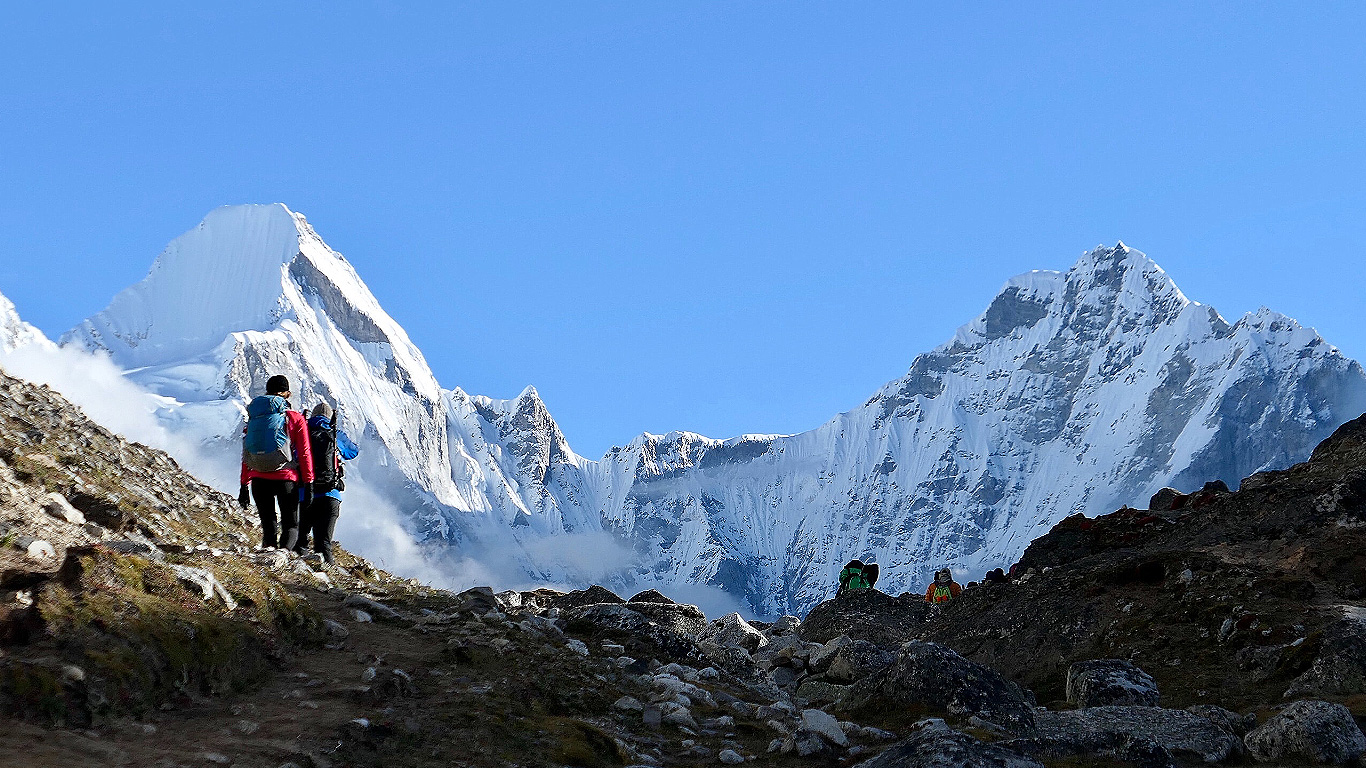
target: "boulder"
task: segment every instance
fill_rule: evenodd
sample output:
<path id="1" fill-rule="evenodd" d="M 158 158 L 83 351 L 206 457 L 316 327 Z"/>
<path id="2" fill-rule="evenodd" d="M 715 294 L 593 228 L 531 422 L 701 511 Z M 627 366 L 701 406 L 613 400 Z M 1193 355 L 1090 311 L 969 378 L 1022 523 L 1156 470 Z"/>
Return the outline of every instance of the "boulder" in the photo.
<path id="1" fill-rule="evenodd" d="M 1176 508 L 1178 502 L 1185 496 L 1173 488 L 1165 487 L 1157 491 L 1151 498 L 1149 504 L 1149 511 L 1170 511 Z"/>
<path id="2" fill-rule="evenodd" d="M 842 747 L 848 746 L 849 742 L 847 737 L 836 718 L 820 709 L 806 709 L 801 712 L 801 730 L 817 734 L 832 744 Z"/>
<path id="3" fill-rule="evenodd" d="M 768 643 L 768 638 L 743 619 L 739 613 L 731 613 L 712 622 L 699 633 L 698 638 L 699 642 L 708 641 L 721 645 L 739 647 L 751 652 Z"/>
<path id="4" fill-rule="evenodd" d="M 1213 705 L 1198 704 L 1187 707 L 1186 711 L 1190 712 L 1206 719 L 1223 729 L 1240 737 L 1244 736 L 1249 731 L 1256 726 L 1256 719 L 1255 714 L 1240 715 L 1227 709 Z"/>
<path id="5" fill-rule="evenodd" d="M 857 764 L 857 768 L 1044 768 L 1041 764 L 1030 758 L 995 745 L 987 744 L 951 728 L 942 719 L 929 719 L 916 724 L 908 737 L 890 747 L 874 758 Z"/>
<path id="6" fill-rule="evenodd" d="M 131 540 L 112 540 L 103 542 L 100 545 L 112 551 L 126 555 L 136 555 L 150 560 L 165 561 L 165 553 L 154 545 L 146 542 Z"/>
<path id="7" fill-rule="evenodd" d="M 468 589 L 458 594 L 455 598 L 459 601 L 457 609 L 482 615 L 500 609 L 501 604 L 491 587 L 481 586 Z"/>
<path id="8" fill-rule="evenodd" d="M 505 612 L 512 609 L 522 608 L 523 604 L 522 593 L 514 590 L 506 590 L 495 595 L 499 607 Z"/>
<path id="9" fill-rule="evenodd" d="M 638 593 L 630 598 L 627 602 L 632 603 L 657 603 L 672 604 L 676 602 L 656 590 L 649 589 Z"/>
<path id="10" fill-rule="evenodd" d="M 374 617 L 390 620 L 401 618 L 400 614 L 393 609 L 383 604 L 359 594 L 350 594 L 343 601 L 343 607 L 362 610 Z"/>
<path id="11" fill-rule="evenodd" d="M 1235 735 L 1205 718 L 1187 711 L 1135 706 L 1102 706 L 1070 711 L 1040 711 L 1036 713 L 1037 732 L 1033 737 L 1005 743 L 1007 747 L 1038 756 L 1062 757 L 1108 753 L 1127 761 L 1148 764 L 1173 761 L 1218 763 L 1242 754 L 1242 743 Z"/>
<path id="12" fill-rule="evenodd" d="M 626 602 L 610 590 L 598 585 L 593 585 L 583 590 L 576 590 L 551 599 L 548 606 L 564 610 L 597 604 L 622 603 Z"/>
<path id="13" fill-rule="evenodd" d="M 813 702 L 826 704 L 836 702 L 849 691 L 850 686 L 834 684 L 818 677 L 808 677 L 801 682 L 796 691 L 798 697 Z"/>
<path id="14" fill-rule="evenodd" d="M 766 632 L 771 636 L 781 636 L 796 633 L 800 627 L 801 621 L 797 616 L 782 616 L 772 624 L 772 625 Z"/>
<path id="15" fill-rule="evenodd" d="M 1308 669 L 1293 682 L 1287 696 L 1347 696 L 1366 693 L 1366 617 L 1355 612 L 1332 623 L 1322 630 L 1318 652 Z"/>
<path id="16" fill-rule="evenodd" d="M 920 596 L 907 594 L 899 597 L 893 597 L 874 589 L 852 590 L 817 605 L 799 625 L 798 634 L 804 641 L 822 644 L 845 633 L 853 639 L 864 639 L 886 648 L 895 649 L 908 640 L 913 639 L 929 615 L 930 609 Z"/>
<path id="17" fill-rule="evenodd" d="M 813 673 L 824 673 L 832 663 L 836 653 L 844 646 L 854 641 L 846 635 L 841 635 L 830 640 L 811 652 L 808 659 L 808 666 Z"/>
<path id="18" fill-rule="evenodd" d="M 905 707 L 919 706 L 930 710 L 965 715 L 972 714 L 1013 733 L 1027 733 L 1035 727 L 1033 705 L 1018 685 L 1006 680 L 993 670 L 964 658 L 949 648 L 932 643 L 912 641 L 902 646 L 894 663 L 864 678 L 854 685 L 838 705 L 844 710 L 857 710 L 870 707 L 885 711 Z"/>
<path id="19" fill-rule="evenodd" d="M 652 622 L 671 631 L 688 636 L 698 636 L 708 625 L 705 615 L 697 606 L 673 603 L 638 602 L 628 604 L 630 609 L 645 616 Z"/>
<path id="20" fill-rule="evenodd" d="M 1293 703 L 1262 725 L 1245 735 L 1245 744 L 1254 758 L 1263 761 L 1277 761 L 1285 759 L 1299 759 L 1324 764 L 1342 765 L 1357 761 L 1366 751 L 1366 739 L 1347 708 L 1339 704 L 1315 700 L 1301 700 Z"/>
<path id="21" fill-rule="evenodd" d="M 1128 661 L 1116 659 L 1100 659 L 1076 662 L 1069 667 L 1066 680 L 1066 701 L 1082 708 L 1098 706 L 1135 706 L 1154 707 L 1158 705 L 1159 694 L 1156 681 L 1140 668 Z"/>
<path id="22" fill-rule="evenodd" d="M 653 608 L 670 609 L 690 609 L 696 612 L 697 630 L 706 625 L 700 611 L 693 606 L 642 603 L 632 604 L 615 603 L 587 605 L 566 610 L 563 615 L 568 630 L 584 632 L 604 631 L 627 637 L 634 641 L 651 643 L 658 651 L 671 658 L 692 661 L 711 661 L 721 663 L 720 655 L 707 656 L 690 635 L 677 630 L 677 624 L 688 624 L 688 621 L 658 622 L 643 612 Z M 685 618 L 681 612 L 675 618 Z"/>
<path id="23" fill-rule="evenodd" d="M 851 684 L 887 667 L 896 661 L 897 655 L 865 640 L 855 640 L 842 646 L 833 654 L 825 674 L 827 679 L 838 684 Z"/>

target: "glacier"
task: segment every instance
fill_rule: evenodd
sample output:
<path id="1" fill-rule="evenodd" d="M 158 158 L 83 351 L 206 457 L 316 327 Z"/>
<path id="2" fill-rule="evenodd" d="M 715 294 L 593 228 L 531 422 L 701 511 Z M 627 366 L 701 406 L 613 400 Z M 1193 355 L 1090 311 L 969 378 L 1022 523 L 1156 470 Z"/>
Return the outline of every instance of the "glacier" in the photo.
<path id="1" fill-rule="evenodd" d="M 1035 271 L 1010 279 L 985 310 L 944 344 L 915 358 L 906 375 L 879 388 L 866 402 L 805 433 L 715 439 L 691 433 L 643 434 L 594 461 L 576 455 L 533 386 L 506 400 L 443 389 L 404 330 L 386 314 L 348 261 L 325 244 L 302 215 L 276 204 L 223 207 L 169 245 L 142 280 L 61 338 L 63 347 L 106 354 L 129 378 L 162 398 L 158 416 L 167 429 L 209 451 L 234 456 L 245 402 L 276 372 L 295 381 L 295 408 L 328 399 L 363 447 L 354 476 L 366 494 L 346 503 L 343 518 L 391 512 L 436 575 L 451 584 L 498 578 L 504 585 L 604 583 L 619 588 L 711 586 L 742 602 L 757 616 L 801 613 L 833 592 L 835 573 L 853 556 L 881 563 L 884 591 L 920 591 L 932 570 L 948 565 L 967 578 L 1014 561 L 1029 542 L 1063 517 L 1141 504 L 1166 484 L 1188 490 L 1216 477 L 1234 485 L 1249 473 L 1299 462 L 1338 425 L 1366 410 L 1366 373 L 1310 329 L 1265 308 L 1228 323 L 1212 308 L 1189 300 L 1156 262 L 1122 243 L 1088 251 L 1067 272 Z M 363 554 L 371 543 L 363 539 L 343 541 Z M 11 326 L 0 306 L 0 344 Z"/>

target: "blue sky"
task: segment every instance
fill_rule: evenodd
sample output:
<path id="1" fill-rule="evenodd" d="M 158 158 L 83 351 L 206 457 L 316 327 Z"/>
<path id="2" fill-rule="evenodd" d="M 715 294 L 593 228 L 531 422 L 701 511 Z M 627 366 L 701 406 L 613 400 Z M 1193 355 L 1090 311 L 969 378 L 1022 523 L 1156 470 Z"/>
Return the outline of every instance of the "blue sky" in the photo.
<path id="1" fill-rule="evenodd" d="M 1313 326 L 1351 357 L 1366 358 L 1358 252 L 1366 200 L 1366 5 L 1341 3 L 987 3 L 947 10 L 923 4 L 633 3 L 327 4 L 26 4 L 9 8 L 0 31 L 0 288 L 29 320 L 53 336 L 102 308 L 116 291 L 141 278 L 162 246 L 219 204 L 280 201 L 305 214 L 331 246 L 344 253 L 426 354 L 443 386 L 506 398 L 535 383 L 577 450 L 592 457 L 644 430 L 689 429 L 712 435 L 802 431 L 854 406 L 982 310 L 1007 277 L 1034 268 L 1066 269 L 1085 248 L 1122 239 L 1160 262 L 1189 296 L 1234 317 L 1264 304 Z"/>

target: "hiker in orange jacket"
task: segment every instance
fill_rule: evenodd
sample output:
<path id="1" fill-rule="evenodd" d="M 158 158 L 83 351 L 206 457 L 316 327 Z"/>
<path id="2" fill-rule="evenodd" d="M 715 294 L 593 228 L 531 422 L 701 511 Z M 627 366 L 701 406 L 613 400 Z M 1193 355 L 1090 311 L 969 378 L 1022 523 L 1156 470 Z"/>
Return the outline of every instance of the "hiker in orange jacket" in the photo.
<path id="1" fill-rule="evenodd" d="M 925 601 L 934 604 L 945 603 L 959 596 L 962 590 L 961 586 L 953 580 L 951 570 L 946 568 L 936 572 L 934 581 L 926 590 Z"/>
<path id="2" fill-rule="evenodd" d="M 254 499 L 262 525 L 262 547 L 292 550 L 297 544 L 299 529 L 299 508 L 311 502 L 314 471 L 307 425 L 302 414 L 289 409 L 290 385 L 286 376 L 276 375 L 267 380 L 266 395 L 254 399 L 248 408 L 249 422 L 245 432 L 239 501 L 244 511 Z M 279 506 L 278 526 L 274 507 Z"/>

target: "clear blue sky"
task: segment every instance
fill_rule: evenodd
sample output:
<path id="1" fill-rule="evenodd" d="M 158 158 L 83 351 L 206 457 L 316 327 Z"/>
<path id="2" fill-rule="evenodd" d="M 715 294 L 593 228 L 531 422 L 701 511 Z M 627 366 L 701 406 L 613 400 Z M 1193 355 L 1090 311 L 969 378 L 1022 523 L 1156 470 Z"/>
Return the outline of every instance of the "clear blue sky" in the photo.
<path id="1" fill-rule="evenodd" d="M 1192 297 L 1232 318 L 1264 304 L 1314 326 L 1351 357 L 1366 358 L 1360 257 L 1366 195 L 1366 5 L 1358 3 L 987 3 L 948 12 L 924 3 L 432 3 L 417 8 L 331 3 L 10 5 L 0 26 L 0 287 L 27 319 L 54 336 L 104 306 L 116 291 L 141 278 L 162 246 L 219 204 L 281 201 L 306 214 L 331 246 L 344 253 L 427 355 L 442 385 L 505 398 L 534 382 L 578 451 L 592 457 L 644 430 L 690 429 L 715 436 L 804 430 L 856 405 L 983 309 L 1008 276 L 1034 268 L 1066 269 L 1086 247 L 1122 240 L 1151 254 Z"/>

